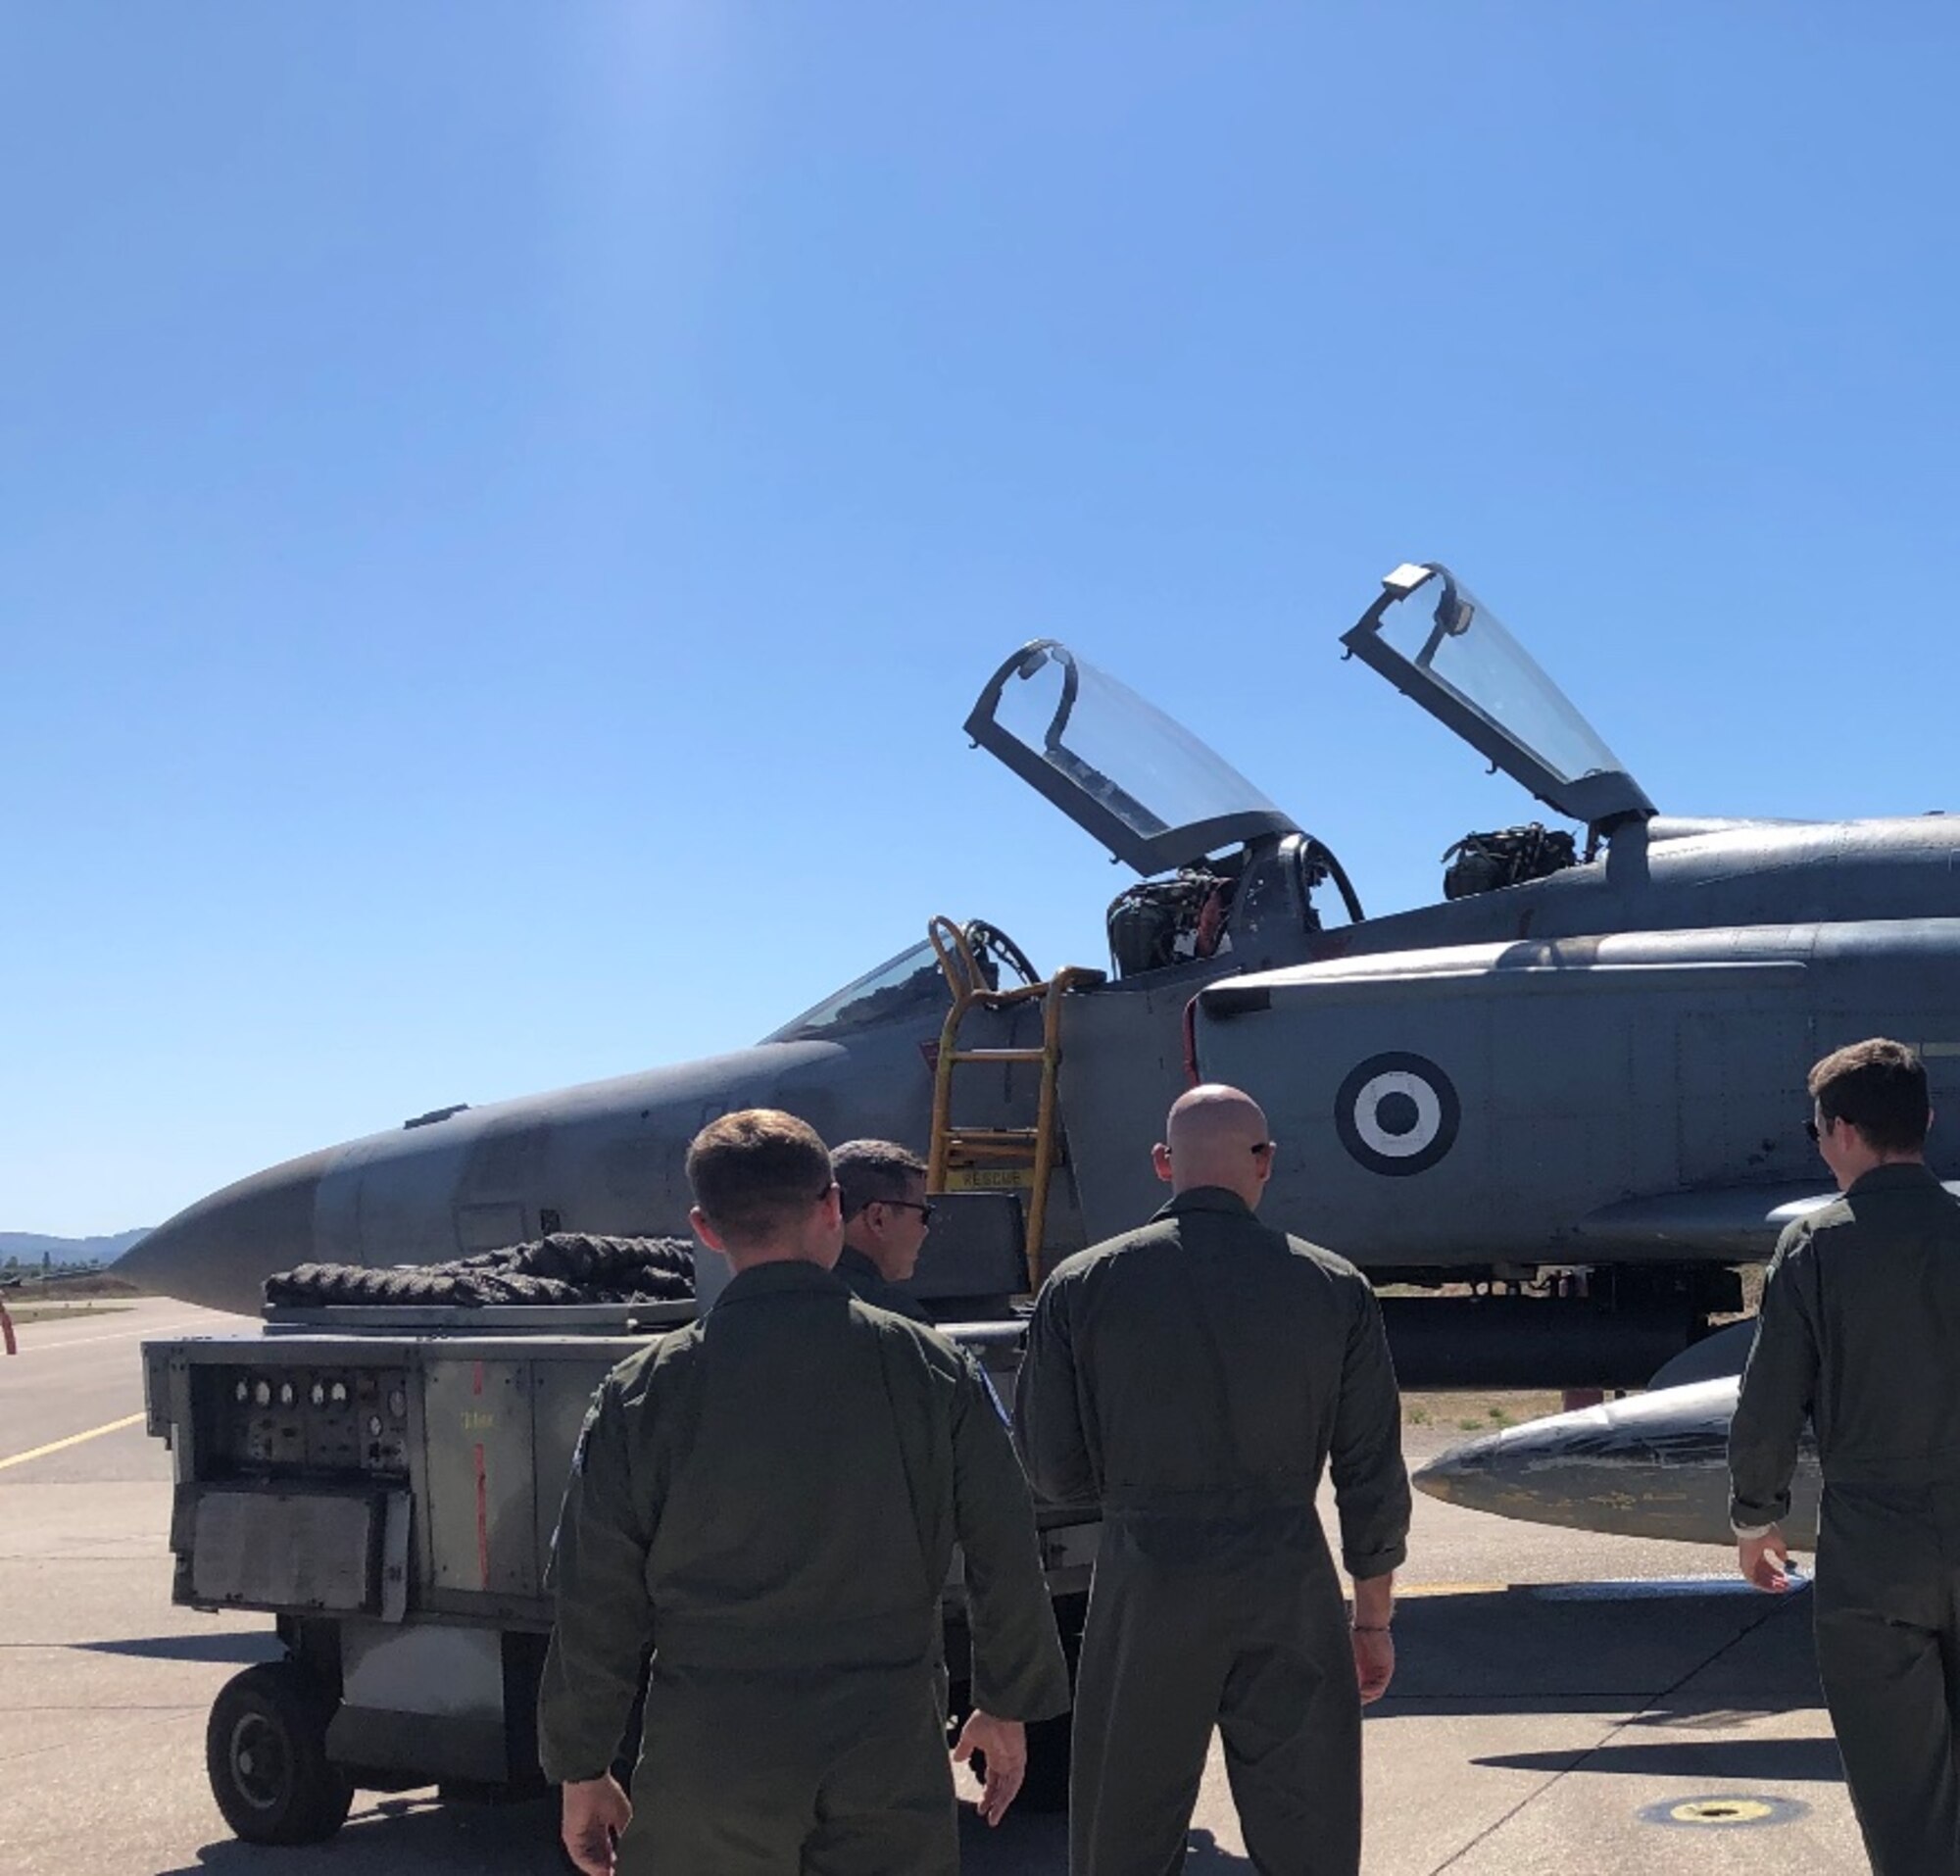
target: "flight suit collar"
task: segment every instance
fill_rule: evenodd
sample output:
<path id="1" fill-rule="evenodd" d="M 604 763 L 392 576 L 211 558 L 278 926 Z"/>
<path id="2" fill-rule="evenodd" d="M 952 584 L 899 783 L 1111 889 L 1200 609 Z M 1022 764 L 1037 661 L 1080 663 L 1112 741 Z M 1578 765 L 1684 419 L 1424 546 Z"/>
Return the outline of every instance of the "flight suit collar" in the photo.
<path id="1" fill-rule="evenodd" d="M 1881 1164 L 1860 1175 L 1842 1196 L 1848 1198 L 1876 1191 L 1912 1189 L 1918 1187 L 1938 1186 L 1941 1182 L 1924 1161 L 1906 1161 Z"/>
<path id="2" fill-rule="evenodd" d="M 1198 1211 L 1222 1213 L 1250 1218 L 1253 1216 L 1252 1209 L 1239 1196 L 1225 1188 L 1206 1186 L 1191 1188 L 1175 1195 L 1152 1215 L 1156 1219 L 1171 1218 Z"/>
<path id="3" fill-rule="evenodd" d="M 834 1273 L 838 1279 L 855 1289 L 858 1283 L 883 1289 L 889 1287 L 889 1282 L 872 1259 L 863 1253 L 847 1244 L 841 1252 Z"/>
<path id="4" fill-rule="evenodd" d="M 758 1265 L 736 1273 L 714 1302 L 713 1308 L 789 1293 L 849 1293 L 832 1271 L 801 1259 Z"/>

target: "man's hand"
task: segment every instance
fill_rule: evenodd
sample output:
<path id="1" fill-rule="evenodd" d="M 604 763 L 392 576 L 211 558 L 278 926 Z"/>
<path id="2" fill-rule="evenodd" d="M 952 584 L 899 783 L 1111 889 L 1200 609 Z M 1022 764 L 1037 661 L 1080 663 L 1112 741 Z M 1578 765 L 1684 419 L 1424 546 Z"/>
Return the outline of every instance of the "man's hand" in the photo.
<path id="1" fill-rule="evenodd" d="M 1396 1660 L 1393 1639 L 1388 1630 L 1355 1628 L 1350 1633 L 1360 1700 L 1364 1705 L 1379 1700 L 1386 1691 L 1393 1676 Z"/>
<path id="2" fill-rule="evenodd" d="M 1757 1589 L 1779 1594 L 1787 1592 L 1790 1586 L 1788 1571 L 1788 1547 L 1780 1526 L 1773 1524 L 1759 1536 L 1739 1539 L 1738 1546 L 1740 1574 Z"/>
<path id="3" fill-rule="evenodd" d="M 1389 1630 L 1394 1604 L 1394 1573 L 1390 1572 L 1352 1581 L 1351 1643 L 1361 1703 L 1371 1703 L 1385 1693 L 1395 1670 L 1395 1649 Z"/>
<path id="4" fill-rule="evenodd" d="M 1001 1719 L 975 1709 L 965 1721 L 952 1756 L 957 1762 L 965 1763 L 977 1751 L 985 1755 L 984 1786 L 978 1809 L 990 1827 L 999 1825 L 1024 1781 L 1027 1758 L 1025 1728 L 1020 1721 Z"/>
<path id="5" fill-rule="evenodd" d="M 609 1774 L 588 1780 L 565 1783 L 562 1789 L 562 1838 L 566 1853 L 584 1876 L 612 1876 L 615 1866 L 616 1841 L 632 1818 L 632 1805 L 625 1792 L 613 1777 Z"/>

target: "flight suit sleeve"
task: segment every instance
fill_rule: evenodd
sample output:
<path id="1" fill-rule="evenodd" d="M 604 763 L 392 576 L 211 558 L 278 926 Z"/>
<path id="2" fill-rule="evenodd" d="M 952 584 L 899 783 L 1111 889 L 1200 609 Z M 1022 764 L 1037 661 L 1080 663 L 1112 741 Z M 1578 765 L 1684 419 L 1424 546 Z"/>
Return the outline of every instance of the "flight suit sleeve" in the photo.
<path id="1" fill-rule="evenodd" d="M 956 1537 L 962 1550 L 971 1650 L 972 1704 L 997 1718 L 1033 1721 L 1064 1712 L 1071 1703 L 1068 1674 L 1043 1571 L 1031 1497 L 993 1386 L 971 1357 L 962 1355 L 963 1374 L 955 1395 L 952 1415 Z"/>
<path id="2" fill-rule="evenodd" d="M 1082 1416 L 1078 1377 L 1063 1292 L 1052 1280 L 1043 1290 L 1030 1320 L 1015 1391 L 1014 1438 L 1030 1477 L 1042 1497 L 1056 1505 L 1092 1506 L 1099 1503 L 1100 1489 Z"/>
<path id="3" fill-rule="evenodd" d="M 554 1545 L 551 1572 L 556 1591 L 556 1620 L 542 1676 L 538 1707 L 539 1750 L 544 1773 L 554 1784 L 589 1779 L 610 1770 L 625 1730 L 654 1636 L 654 1612 L 647 1586 L 647 1560 L 654 1534 L 655 1508 L 636 1488 L 626 1412 L 614 1379 L 609 1378 L 597 1393 L 579 1438 Z"/>
<path id="4" fill-rule="evenodd" d="M 1809 1230 L 1800 1222 L 1788 1229 L 1767 1273 L 1756 1329 L 1730 1430 L 1729 1456 L 1732 1482 L 1731 1524 L 1745 1531 L 1781 1522 L 1790 1511 L 1790 1485 L 1801 1436 L 1811 1409 L 1819 1369 L 1818 1343 L 1805 1293 L 1814 1254 Z"/>
<path id="5" fill-rule="evenodd" d="M 1367 1579 L 1393 1572 L 1404 1562 L 1411 1508 L 1409 1481 L 1401 1451 L 1399 1395 L 1379 1303 L 1364 1278 L 1355 1277 L 1356 1305 L 1349 1324 L 1330 1453 L 1330 1469 L 1342 1532 L 1344 1564 L 1350 1578 Z"/>

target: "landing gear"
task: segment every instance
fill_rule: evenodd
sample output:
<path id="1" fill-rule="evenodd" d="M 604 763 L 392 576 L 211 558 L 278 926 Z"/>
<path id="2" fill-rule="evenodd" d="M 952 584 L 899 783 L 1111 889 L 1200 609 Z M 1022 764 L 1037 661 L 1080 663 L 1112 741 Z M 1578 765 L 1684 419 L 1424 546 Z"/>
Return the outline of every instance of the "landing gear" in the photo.
<path id="1" fill-rule="evenodd" d="M 354 1785 L 327 1757 L 325 1735 L 334 1701 L 314 1675 L 296 1661 L 278 1661 L 252 1666 L 228 1681 L 214 1703 L 206 1733 L 207 1769 L 215 1800 L 227 1824 L 241 1841 L 270 1845 L 293 1845 L 322 1841 L 337 1832 L 351 1808 Z"/>

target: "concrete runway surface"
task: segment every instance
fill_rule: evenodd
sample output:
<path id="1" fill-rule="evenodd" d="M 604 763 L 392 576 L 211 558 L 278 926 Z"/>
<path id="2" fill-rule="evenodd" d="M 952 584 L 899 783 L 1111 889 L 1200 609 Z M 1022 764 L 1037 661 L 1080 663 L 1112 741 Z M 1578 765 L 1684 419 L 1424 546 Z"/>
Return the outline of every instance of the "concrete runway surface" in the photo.
<path id="1" fill-rule="evenodd" d="M 1398 1677 L 1367 1723 L 1368 1876 L 1592 1876 L 1719 1870 L 1741 1858 L 1794 1876 L 1864 1868 L 1816 1680 L 1805 1597 L 1774 1602 L 1731 1580 L 1731 1552 L 1600 1538 L 1509 1524 L 1420 1499 L 1397 1626 Z M 148 1300 L 125 1312 L 26 1325 L 18 1358 L 0 1358 L 0 1866 L 11 1876 L 190 1876 L 196 1872 L 559 1872 L 549 1806 L 437 1805 L 431 1794 L 359 1799 L 348 1826 L 329 1847 L 257 1850 L 229 1839 L 207 1790 L 202 1732 L 215 1692 L 240 1665 L 274 1654 L 267 1620 L 176 1610 L 169 1602 L 170 1456 L 142 1431 L 138 1343 L 146 1337 L 244 1329 L 242 1320 Z M 964 1820 L 965 1867 L 979 1876 L 1058 1876 L 1066 1862 L 1061 1819 L 1015 1812 L 997 1832 Z M 1215 1747 L 1191 1838 L 1190 1872 L 1250 1872 Z M 1410 1427 L 1412 1458 L 1449 1444 L 1453 1429 Z M 1668 1814 L 1698 1800 L 1707 1822 L 1678 1821 Z"/>

